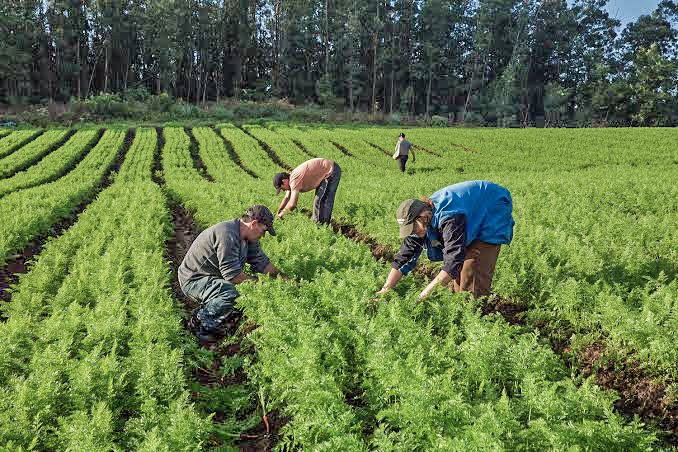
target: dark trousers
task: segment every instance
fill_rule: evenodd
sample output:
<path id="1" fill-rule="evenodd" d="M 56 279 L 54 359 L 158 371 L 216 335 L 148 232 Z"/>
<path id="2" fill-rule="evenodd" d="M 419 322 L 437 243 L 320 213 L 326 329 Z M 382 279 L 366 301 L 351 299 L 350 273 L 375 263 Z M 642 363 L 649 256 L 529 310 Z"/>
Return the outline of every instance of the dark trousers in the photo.
<path id="1" fill-rule="evenodd" d="M 400 169 L 401 172 L 405 172 L 405 168 L 408 157 L 407 155 L 403 156 L 399 156 L 398 158 Z"/>
<path id="2" fill-rule="evenodd" d="M 186 296 L 195 302 L 200 303 L 199 307 L 194 310 L 194 313 L 200 322 L 204 330 L 209 331 L 215 331 L 222 325 L 226 319 L 235 309 L 235 301 L 238 295 L 234 285 L 219 277 L 213 276 L 206 276 L 199 279 L 187 282 L 181 289 Z"/>
<path id="3" fill-rule="evenodd" d="M 337 190 L 341 175 L 341 170 L 338 164 L 335 161 L 332 174 L 326 179 L 322 181 L 316 189 L 315 194 L 313 214 L 312 219 L 322 224 L 329 224 L 331 219 L 332 212 L 335 195 Z"/>

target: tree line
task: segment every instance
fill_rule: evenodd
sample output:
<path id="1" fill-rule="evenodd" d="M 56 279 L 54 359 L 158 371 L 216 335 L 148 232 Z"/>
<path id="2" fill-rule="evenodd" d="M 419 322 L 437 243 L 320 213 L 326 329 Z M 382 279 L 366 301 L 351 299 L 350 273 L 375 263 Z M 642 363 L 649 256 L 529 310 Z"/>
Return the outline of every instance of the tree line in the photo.
<path id="1" fill-rule="evenodd" d="M 11 104 L 64 102 L 102 93 L 164 93 L 196 104 L 228 98 L 255 100 L 286 98 L 295 104 L 315 103 L 332 108 L 396 115 L 437 115 L 456 120 L 502 126 L 583 124 L 670 125 L 678 124 L 678 4 L 671 0 L 662 0 L 653 12 L 623 26 L 606 11 L 606 0 L 239 0 L 0 0 L 0 103 Z"/>

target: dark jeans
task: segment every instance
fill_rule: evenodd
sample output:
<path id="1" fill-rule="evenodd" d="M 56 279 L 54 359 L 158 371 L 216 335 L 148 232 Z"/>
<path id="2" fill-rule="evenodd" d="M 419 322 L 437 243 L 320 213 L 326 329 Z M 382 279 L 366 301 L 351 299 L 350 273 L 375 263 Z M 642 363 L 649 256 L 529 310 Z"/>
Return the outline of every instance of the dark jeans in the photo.
<path id="1" fill-rule="evenodd" d="M 405 168 L 408 157 L 407 155 L 403 156 L 399 156 L 398 158 L 400 169 L 401 172 L 405 172 Z"/>
<path id="2" fill-rule="evenodd" d="M 312 219 L 322 224 L 329 224 L 331 219 L 332 212 L 335 195 L 337 190 L 341 175 L 341 170 L 338 164 L 334 163 L 333 171 L 331 175 L 320 183 L 315 192 L 314 206 Z"/>
<path id="3" fill-rule="evenodd" d="M 206 276 L 195 280 L 189 281 L 180 288 L 187 297 L 201 305 L 193 311 L 204 329 L 208 331 L 213 331 L 221 327 L 224 321 L 230 313 L 234 311 L 235 301 L 238 295 L 234 285 L 219 277 L 211 276 Z"/>

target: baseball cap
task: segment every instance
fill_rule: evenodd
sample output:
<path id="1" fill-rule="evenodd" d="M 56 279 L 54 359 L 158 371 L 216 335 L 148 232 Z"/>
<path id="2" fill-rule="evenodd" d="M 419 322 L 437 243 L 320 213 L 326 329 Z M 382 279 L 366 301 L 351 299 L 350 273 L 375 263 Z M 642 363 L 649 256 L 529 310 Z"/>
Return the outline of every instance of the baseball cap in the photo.
<path id="1" fill-rule="evenodd" d="M 265 206 L 261 205 L 256 205 L 247 209 L 246 213 L 244 214 L 248 216 L 267 226 L 267 231 L 270 235 L 274 236 L 276 235 L 275 231 L 273 227 L 273 216 L 269 209 Z"/>
<path id="2" fill-rule="evenodd" d="M 275 174 L 273 180 L 273 184 L 276 189 L 276 194 L 278 194 L 282 188 L 282 184 L 284 179 L 289 179 L 289 175 L 290 174 L 282 172 L 284 173 L 279 173 Z"/>
<path id="3" fill-rule="evenodd" d="M 402 202 L 399 207 L 396 214 L 397 220 L 400 226 L 400 237 L 404 238 L 412 234 L 415 219 L 425 210 L 430 207 L 425 202 L 414 199 L 409 199 Z"/>

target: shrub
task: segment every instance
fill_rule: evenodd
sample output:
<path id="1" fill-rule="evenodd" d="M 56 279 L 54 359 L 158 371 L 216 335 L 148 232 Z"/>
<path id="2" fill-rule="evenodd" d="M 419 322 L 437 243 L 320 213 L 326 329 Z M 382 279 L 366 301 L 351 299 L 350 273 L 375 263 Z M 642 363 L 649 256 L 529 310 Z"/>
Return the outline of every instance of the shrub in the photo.
<path id="1" fill-rule="evenodd" d="M 175 102 L 173 98 L 166 93 L 160 93 L 162 94 L 155 95 L 148 98 L 147 104 L 152 111 L 161 112 L 169 112 L 172 106 Z"/>
<path id="2" fill-rule="evenodd" d="M 121 99 L 120 95 L 108 93 L 101 93 L 98 95 L 91 96 L 81 102 L 86 111 L 97 117 L 130 117 L 130 112 L 128 104 Z"/>
<path id="3" fill-rule="evenodd" d="M 437 115 L 433 115 L 431 118 L 431 126 L 438 127 L 444 127 L 448 125 L 448 121 L 446 117 L 441 116 Z"/>

